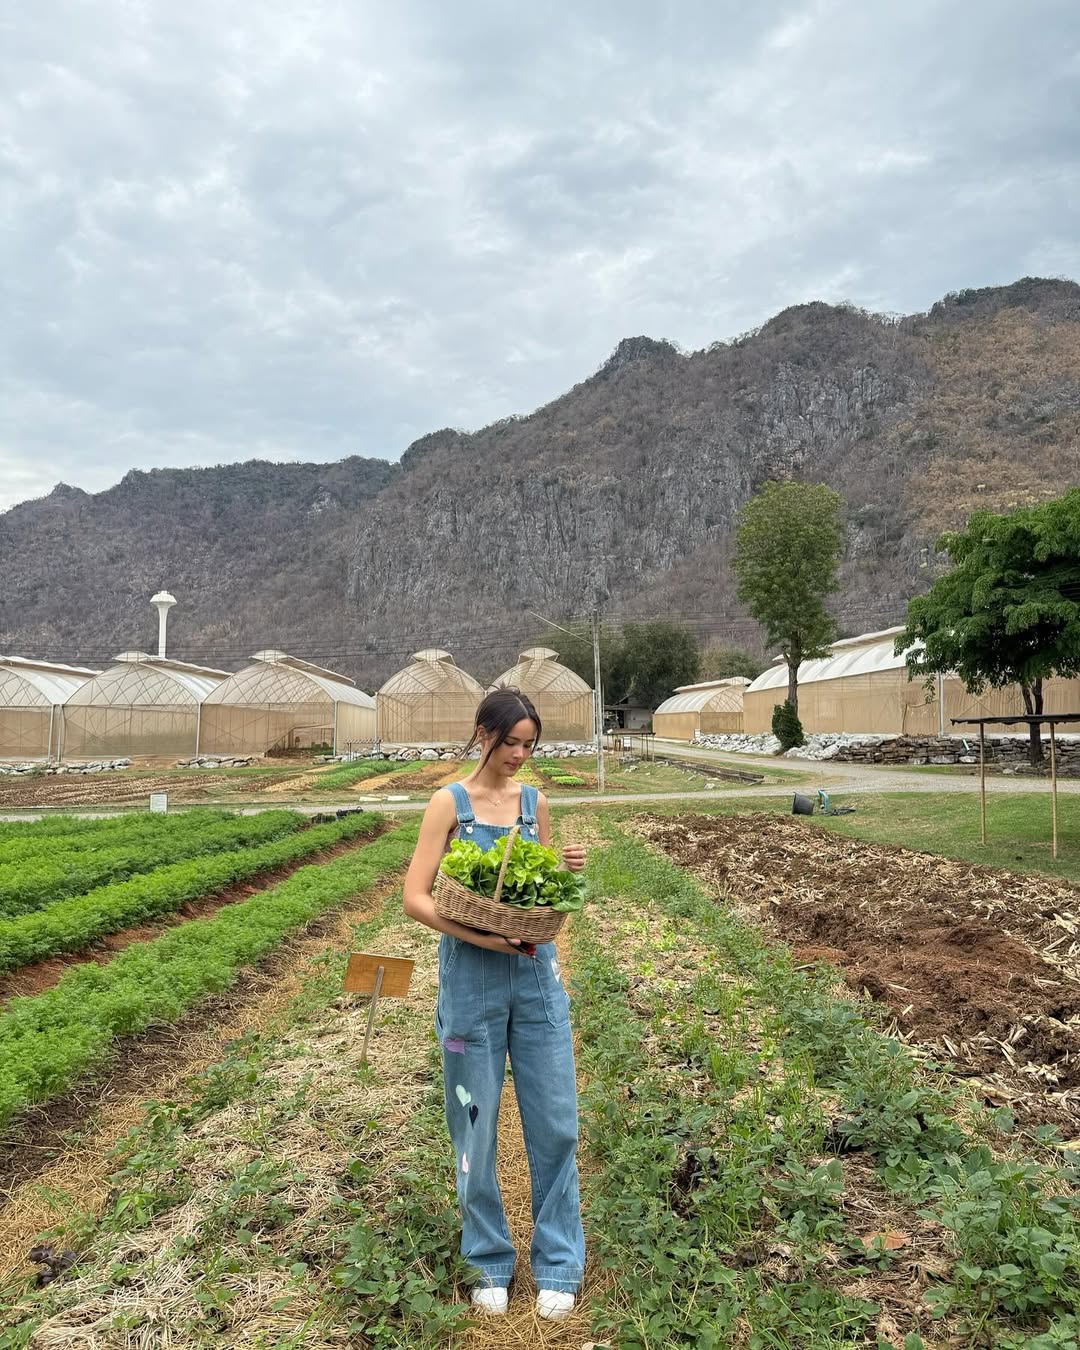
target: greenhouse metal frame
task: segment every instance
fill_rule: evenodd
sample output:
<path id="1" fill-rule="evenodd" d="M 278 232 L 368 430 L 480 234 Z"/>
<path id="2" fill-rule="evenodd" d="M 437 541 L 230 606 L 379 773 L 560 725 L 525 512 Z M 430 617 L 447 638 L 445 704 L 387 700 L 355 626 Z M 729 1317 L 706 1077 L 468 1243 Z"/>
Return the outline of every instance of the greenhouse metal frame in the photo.
<path id="1" fill-rule="evenodd" d="M 120 756 L 169 757 L 191 755 L 196 752 L 202 699 L 229 676 L 227 672 L 134 651 L 118 654 L 114 664 L 85 682 L 64 702 L 62 752 L 65 757 L 75 759 L 111 758 Z"/>
<path id="2" fill-rule="evenodd" d="M 0 759 L 54 759 L 60 756 L 63 704 L 88 680 L 99 674 L 97 670 L 12 656 L 0 656 Z"/>
<path id="3" fill-rule="evenodd" d="M 594 736 L 594 690 L 584 679 L 558 661 L 558 653 L 550 648 L 536 647 L 522 652 L 516 664 L 496 678 L 490 689 L 517 688 L 527 695 L 535 707 L 542 724 L 542 739 L 546 741 L 591 741 Z"/>
<path id="4" fill-rule="evenodd" d="M 270 648 L 253 655 L 251 664 L 226 679 L 207 695 L 202 703 L 198 741 L 198 753 L 233 755 L 263 754 L 271 750 L 293 750 L 328 744 L 335 755 L 376 738 L 376 706 L 373 698 L 355 685 L 352 679 Z"/>
<path id="5" fill-rule="evenodd" d="M 905 655 L 894 654 L 895 637 L 904 630 L 901 626 L 833 643 L 829 656 L 799 665 L 799 716 L 805 732 L 929 736 L 946 735 L 952 719 L 1021 716 L 1025 711 L 1018 686 L 990 689 L 978 696 L 968 693 L 959 677 L 951 675 L 935 678 L 929 695 L 923 678 L 909 679 Z M 786 700 L 788 684 L 787 665 L 780 659 L 749 686 L 744 695 L 744 730 L 750 734 L 770 731 L 773 707 Z M 1080 704 L 1080 681 L 1054 678 L 1043 682 L 1045 713 L 1067 712 Z"/>
<path id="6" fill-rule="evenodd" d="M 472 735 L 477 710 L 484 695 L 483 687 L 474 677 L 456 665 L 450 652 L 439 649 L 426 649 L 413 654 L 408 665 L 387 680 L 376 695 L 378 737 L 383 744 L 409 746 L 422 745 L 465 745 Z"/>
<path id="7" fill-rule="evenodd" d="M 725 679 L 678 687 L 674 695 L 658 706 L 653 714 L 653 730 L 656 735 L 668 739 L 689 741 L 699 734 L 735 734 L 743 731 L 743 692 L 751 682 L 744 677 L 730 677 Z"/>

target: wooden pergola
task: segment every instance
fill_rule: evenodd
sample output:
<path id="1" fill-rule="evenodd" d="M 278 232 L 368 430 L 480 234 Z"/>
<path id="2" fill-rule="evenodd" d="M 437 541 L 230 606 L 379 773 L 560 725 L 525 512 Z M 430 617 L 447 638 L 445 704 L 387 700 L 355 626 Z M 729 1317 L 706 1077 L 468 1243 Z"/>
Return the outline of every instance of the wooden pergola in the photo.
<path id="1" fill-rule="evenodd" d="M 1052 806 L 1052 857 L 1058 857 L 1057 826 L 1057 771 L 1056 726 L 1061 724 L 1080 723 L 1080 713 L 1059 714 L 1015 715 L 1011 716 L 954 718 L 950 719 L 953 725 L 977 725 L 979 730 L 981 842 L 986 845 L 986 786 L 985 763 L 985 728 L 986 724 L 1001 725 L 1022 725 L 1029 728 L 1033 725 L 1049 724 L 1050 730 L 1051 794 Z"/>

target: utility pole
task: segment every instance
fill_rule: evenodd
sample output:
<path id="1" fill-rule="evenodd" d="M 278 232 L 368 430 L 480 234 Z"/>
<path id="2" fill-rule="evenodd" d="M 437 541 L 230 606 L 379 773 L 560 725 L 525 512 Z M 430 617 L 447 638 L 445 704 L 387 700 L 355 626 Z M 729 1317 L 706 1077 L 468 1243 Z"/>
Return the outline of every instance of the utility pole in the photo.
<path id="1" fill-rule="evenodd" d="M 605 770 L 603 754 L 603 697 L 601 681 L 600 642 L 600 619 L 599 610 L 595 609 L 592 616 L 592 637 L 594 661 L 594 715 L 596 742 L 598 792 L 602 794 L 605 790 Z"/>
<path id="2" fill-rule="evenodd" d="M 594 731 L 596 745 L 598 790 L 604 792 L 606 784 L 603 754 L 603 697 L 601 683 L 599 607 L 592 612 L 592 640 L 594 660 L 594 693 L 593 697 Z M 580 633 L 574 633 L 542 615 L 531 610 L 527 612 L 552 628 L 564 633 L 578 641 L 585 641 Z"/>

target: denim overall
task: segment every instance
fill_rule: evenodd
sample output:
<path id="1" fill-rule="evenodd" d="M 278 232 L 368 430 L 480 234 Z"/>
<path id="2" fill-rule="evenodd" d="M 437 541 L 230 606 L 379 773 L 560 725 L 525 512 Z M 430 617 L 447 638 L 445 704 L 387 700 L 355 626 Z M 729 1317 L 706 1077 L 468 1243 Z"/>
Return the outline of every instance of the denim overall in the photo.
<path id="1" fill-rule="evenodd" d="M 567 995 L 562 985 L 554 944 L 537 944 L 535 958 L 493 952 L 444 934 L 439 942 L 439 986 L 435 1025 L 443 1053 L 447 1122 L 457 1161 L 456 1189 L 462 1216 L 462 1257 L 482 1272 L 480 1287 L 506 1288 L 514 1272 L 516 1253 L 512 1245 L 496 1175 L 497 1120 L 508 1052 L 530 1171 L 534 1230 L 529 1263 L 538 1288 L 576 1292 L 582 1280 L 585 1254 L 576 1159 L 578 1137 L 576 1083 Z M 488 849 L 510 829 L 477 823 L 464 785 L 450 784 L 457 811 L 457 837 Z M 537 841 L 536 788 L 522 785 L 519 827 L 523 839 Z"/>

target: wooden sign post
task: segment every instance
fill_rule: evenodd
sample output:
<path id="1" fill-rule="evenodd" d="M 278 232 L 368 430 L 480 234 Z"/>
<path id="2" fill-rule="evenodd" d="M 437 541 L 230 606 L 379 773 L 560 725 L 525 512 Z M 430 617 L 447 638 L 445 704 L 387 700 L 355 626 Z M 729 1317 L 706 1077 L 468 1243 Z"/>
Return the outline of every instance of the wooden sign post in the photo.
<path id="1" fill-rule="evenodd" d="M 408 991 L 414 964 L 412 959 L 398 958 L 362 953 L 353 953 L 349 959 L 344 982 L 345 993 L 371 994 L 371 999 L 362 1052 L 361 1062 L 366 1063 L 367 1051 L 379 997 L 404 997 Z"/>

